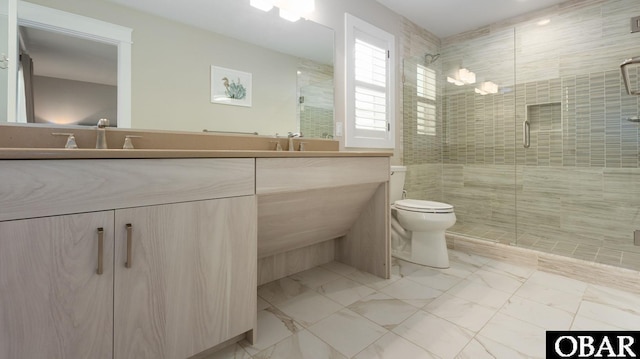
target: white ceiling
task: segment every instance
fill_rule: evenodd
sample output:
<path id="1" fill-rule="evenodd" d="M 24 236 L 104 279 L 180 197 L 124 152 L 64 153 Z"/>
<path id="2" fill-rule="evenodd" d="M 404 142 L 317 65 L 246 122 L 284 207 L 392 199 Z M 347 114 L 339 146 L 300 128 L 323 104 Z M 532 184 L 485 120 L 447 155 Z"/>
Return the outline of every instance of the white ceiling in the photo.
<path id="1" fill-rule="evenodd" d="M 333 64 L 334 30 L 313 22 L 302 19 L 296 22 L 290 22 L 280 18 L 275 8 L 268 13 L 250 6 L 248 0 L 106 0 L 108 1 L 207 30 L 295 56 L 314 60 L 322 63 Z"/>
<path id="2" fill-rule="evenodd" d="M 428 30 L 437 36 L 443 38 L 514 17 L 561 3 L 568 0 L 376 0 L 381 4 L 410 20 L 421 27 Z"/>
<path id="3" fill-rule="evenodd" d="M 89 82 L 115 86 L 117 82 L 117 46 L 111 45 L 53 32 L 21 26 L 20 31 L 21 42 L 26 48 L 26 52 L 31 56 L 33 61 L 34 75 Z"/>
<path id="4" fill-rule="evenodd" d="M 305 20 L 292 23 L 284 21 L 277 16 L 277 10 L 273 9 L 267 16 L 260 10 L 251 7 L 248 0 L 106 0 L 108 1 L 233 37 L 290 54 L 297 54 L 304 51 L 303 57 L 319 60 L 325 62 L 333 60 L 327 58 L 325 46 L 333 45 L 319 40 L 327 37 L 328 28 Z M 568 0 L 375 0 L 393 11 L 407 18 L 441 38 L 478 28 L 483 26 L 561 3 Z M 312 38 L 315 46 L 307 46 Z"/>

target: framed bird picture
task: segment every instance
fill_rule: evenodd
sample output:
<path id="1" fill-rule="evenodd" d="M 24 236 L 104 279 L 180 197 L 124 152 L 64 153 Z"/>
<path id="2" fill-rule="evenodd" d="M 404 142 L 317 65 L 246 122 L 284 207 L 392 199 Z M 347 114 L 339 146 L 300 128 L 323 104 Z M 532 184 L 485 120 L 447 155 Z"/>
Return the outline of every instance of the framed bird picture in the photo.
<path id="1" fill-rule="evenodd" d="M 250 107 L 252 106 L 251 94 L 252 90 L 252 73 L 239 71 L 217 66 L 211 66 L 211 103 Z"/>

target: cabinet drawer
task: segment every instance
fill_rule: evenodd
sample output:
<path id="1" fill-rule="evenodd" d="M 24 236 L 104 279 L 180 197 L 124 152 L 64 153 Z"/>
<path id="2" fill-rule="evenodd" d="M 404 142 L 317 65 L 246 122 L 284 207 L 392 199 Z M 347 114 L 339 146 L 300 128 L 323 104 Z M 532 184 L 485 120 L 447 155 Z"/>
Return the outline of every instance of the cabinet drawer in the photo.
<path id="1" fill-rule="evenodd" d="M 389 157 L 349 157 L 345 158 L 256 158 L 256 193 L 260 194 L 332 187 L 339 187 L 358 184 L 385 182 L 389 180 Z"/>
<path id="2" fill-rule="evenodd" d="M 206 159 L 135 159 L 115 160 L 111 159 L 89 160 L 12 160 L 0 161 L 0 221 L 7 220 L 103 210 L 237 196 L 254 194 L 255 159 Z"/>

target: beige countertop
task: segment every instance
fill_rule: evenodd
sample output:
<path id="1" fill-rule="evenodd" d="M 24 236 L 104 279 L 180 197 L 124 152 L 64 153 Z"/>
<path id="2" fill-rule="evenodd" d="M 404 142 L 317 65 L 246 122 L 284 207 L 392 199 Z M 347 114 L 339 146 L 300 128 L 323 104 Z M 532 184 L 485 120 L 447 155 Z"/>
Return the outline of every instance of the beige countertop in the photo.
<path id="1" fill-rule="evenodd" d="M 156 150 L 148 149 L 134 149 L 130 150 L 120 149 L 69 149 L 47 148 L 1 148 L 0 153 L 0 159 L 124 159 L 157 158 L 283 158 L 290 157 L 294 158 L 315 157 L 387 157 L 392 156 L 393 152 L 353 151 L 301 151 L 237 150 L 187 150 L 165 149 Z"/>

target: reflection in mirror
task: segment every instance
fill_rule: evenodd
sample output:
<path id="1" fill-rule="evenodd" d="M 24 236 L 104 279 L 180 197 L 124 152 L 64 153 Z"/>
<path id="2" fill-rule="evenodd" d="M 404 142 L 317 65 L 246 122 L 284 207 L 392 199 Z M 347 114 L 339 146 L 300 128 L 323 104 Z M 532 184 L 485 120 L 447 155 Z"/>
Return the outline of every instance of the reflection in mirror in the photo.
<path id="1" fill-rule="evenodd" d="M 257 131 L 262 135 L 284 134 L 288 132 L 302 132 L 305 137 L 328 137 L 333 135 L 333 62 L 334 34 L 333 30 L 311 21 L 302 19 L 294 22 L 287 21 L 280 17 L 276 8 L 267 12 L 251 7 L 248 0 L 236 1 L 223 0 L 164 2 L 161 7 L 157 5 L 157 0 L 107 0 L 175 21 L 198 27 L 227 37 L 237 44 L 231 47 L 214 42 L 201 46 L 216 46 L 228 56 L 215 65 L 253 73 L 255 109 L 240 112 L 227 108 L 218 108 L 211 111 L 216 116 L 236 118 L 236 124 L 216 122 L 205 127 L 210 130 L 252 132 Z M 263 58 L 265 62 L 249 64 L 247 57 Z M 266 49 L 277 52 L 281 57 L 269 56 Z M 251 51 L 246 51 L 246 44 L 256 45 Z M 284 63 L 297 64 L 297 68 L 288 66 Z M 276 78 L 277 84 L 272 84 L 271 78 Z M 299 103 L 303 96 L 305 103 Z M 260 98 L 263 102 L 261 109 Z"/>
<path id="2" fill-rule="evenodd" d="M 108 118 L 111 126 L 117 126 L 117 47 L 111 44 L 107 44 L 62 34 L 24 26 L 20 26 L 18 31 L 20 52 L 20 64 L 18 72 L 18 122 L 59 124 L 66 125 L 96 125 L 96 119 Z"/>
<path id="3" fill-rule="evenodd" d="M 299 115 L 299 130 L 305 137 L 322 138 L 333 138 L 334 117 L 333 112 L 333 67 L 330 65 L 325 65 L 310 61 L 305 61 L 300 64 L 298 72 Z"/>
<path id="4" fill-rule="evenodd" d="M 120 127 L 131 127 L 131 29 L 96 19 L 18 0 L 17 29 L 10 29 L 8 37 L 18 38 L 18 53 L 11 56 L 19 64 L 10 77 L 17 79 L 15 89 L 9 88 L 9 98 L 16 97 L 15 102 L 8 105 L 15 108 L 15 115 L 8 118 L 8 122 L 37 123 L 72 125 L 95 125 L 100 118 L 107 118 Z"/>
<path id="5" fill-rule="evenodd" d="M 130 123 L 132 128 L 180 131 L 202 131 L 257 132 L 261 135 L 285 134 L 289 132 L 302 132 L 307 136 L 320 137 L 333 135 L 333 83 L 324 79 L 333 79 L 333 30 L 307 20 L 290 23 L 274 14 L 251 8 L 248 1 L 213 0 L 205 2 L 166 2 L 157 7 L 157 0 L 114 0 L 82 2 L 81 7 L 76 0 L 29 0 L 34 3 L 119 26 L 132 29 L 135 49 L 132 53 L 131 71 L 133 80 L 129 97 L 131 114 Z M 251 108 L 210 103 L 210 69 L 212 65 L 249 73 L 253 76 L 253 103 Z M 310 119 L 319 118 L 316 109 L 323 109 L 322 121 L 331 116 L 330 124 L 320 130 L 305 130 L 298 114 Z M 307 82 L 300 82 L 296 73 L 313 70 Z M 307 102 L 302 107 L 298 100 L 303 93 Z M 123 102 L 118 93 L 118 113 Z M 122 116 L 118 115 L 118 127 L 122 125 Z M 314 100 L 314 94 L 322 94 L 322 98 Z M 309 91 L 308 85 L 313 85 L 317 88 Z M 122 88 L 118 79 L 118 91 Z"/>

